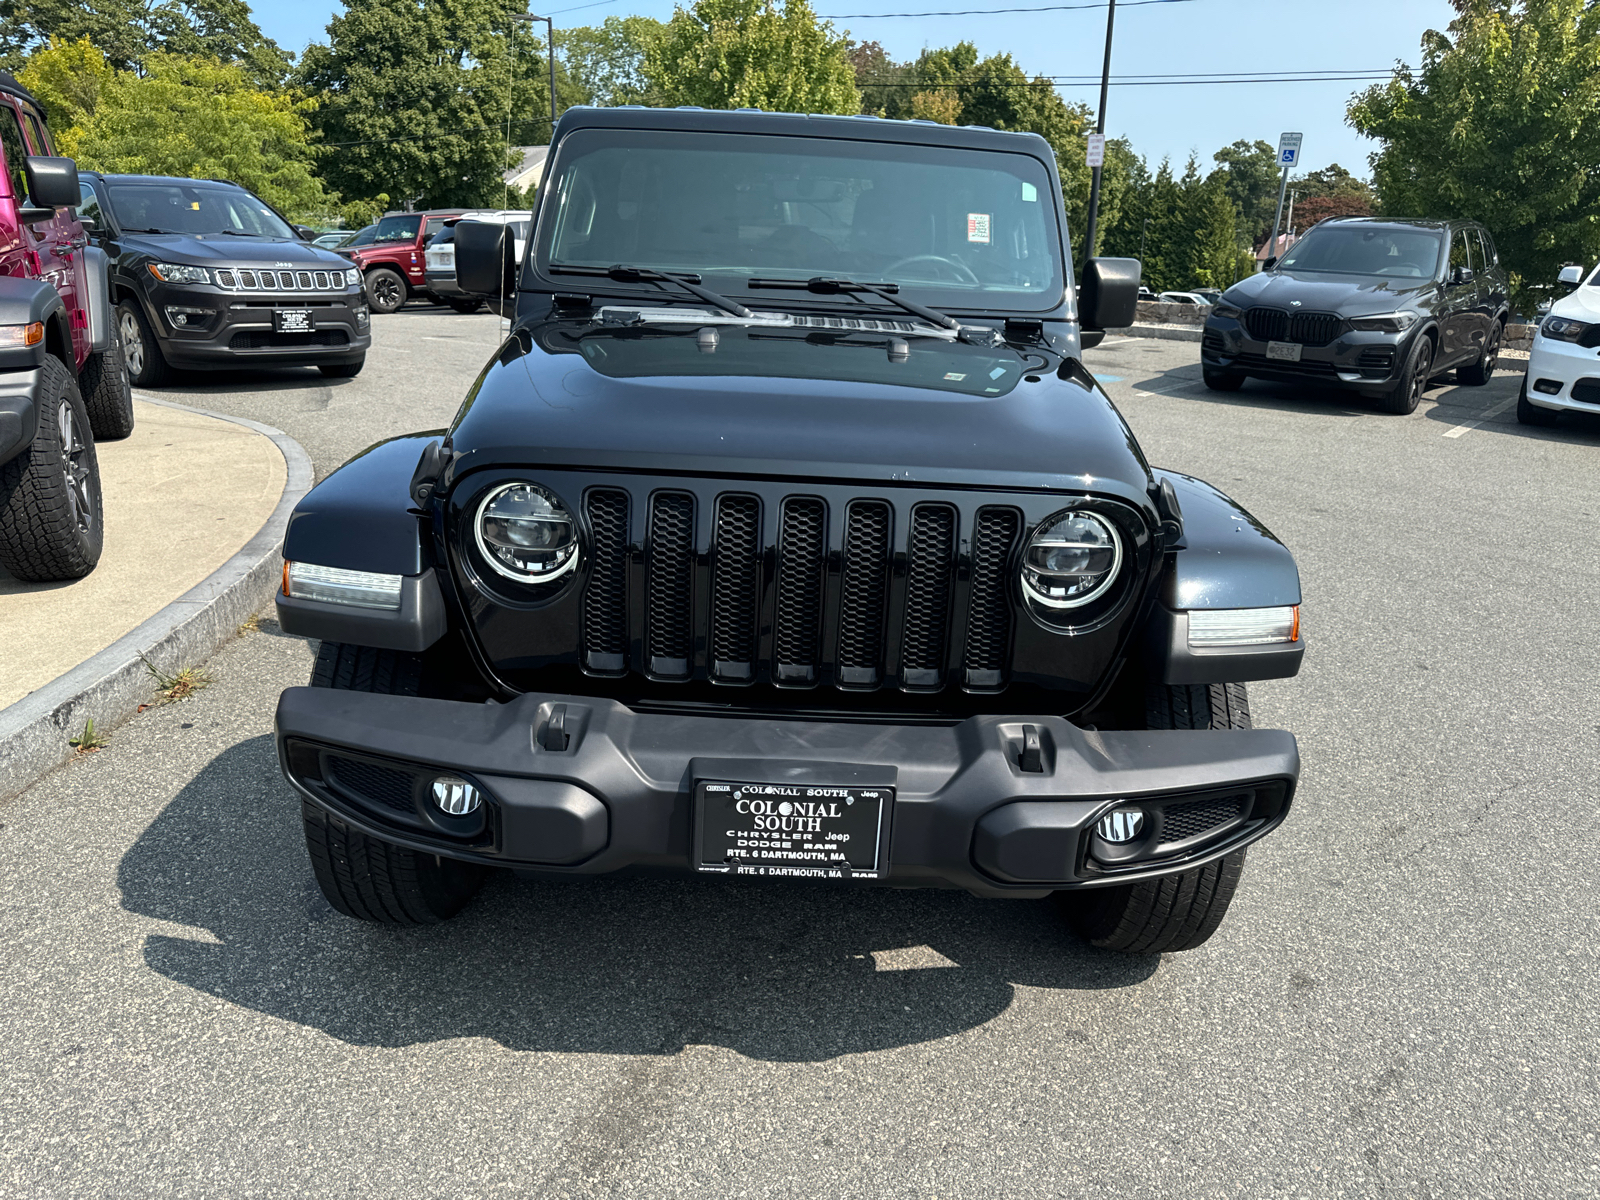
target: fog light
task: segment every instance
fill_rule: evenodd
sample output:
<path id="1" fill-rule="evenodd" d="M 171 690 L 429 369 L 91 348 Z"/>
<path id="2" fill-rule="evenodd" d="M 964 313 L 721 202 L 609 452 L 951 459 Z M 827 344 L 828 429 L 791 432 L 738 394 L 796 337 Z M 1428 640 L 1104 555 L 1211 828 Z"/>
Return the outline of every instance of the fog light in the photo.
<path id="1" fill-rule="evenodd" d="M 202 308 L 178 306 L 165 306 L 165 312 L 170 324 L 177 328 L 185 328 L 208 325 L 214 310 Z"/>
<path id="2" fill-rule="evenodd" d="M 1101 818 L 1095 826 L 1095 832 L 1105 842 L 1113 844 L 1125 844 L 1133 841 L 1139 836 L 1144 826 L 1144 814 L 1140 808 L 1123 808 L 1112 811 Z"/>
<path id="3" fill-rule="evenodd" d="M 1533 384 L 1534 390 L 1544 394 L 1555 395 L 1561 391 L 1563 385 L 1561 381 L 1549 379 L 1539 379 Z"/>
<path id="4" fill-rule="evenodd" d="M 282 593 L 292 598 L 306 599 L 358 607 L 398 611 L 402 605 L 402 576 L 343 569 L 299 562 L 285 562 Z"/>
<path id="5" fill-rule="evenodd" d="M 470 814 L 481 806 L 482 796 L 476 786 L 457 776 L 446 775 L 436 778 L 432 784 L 432 794 L 434 802 L 439 809 L 448 814 L 458 816 Z"/>

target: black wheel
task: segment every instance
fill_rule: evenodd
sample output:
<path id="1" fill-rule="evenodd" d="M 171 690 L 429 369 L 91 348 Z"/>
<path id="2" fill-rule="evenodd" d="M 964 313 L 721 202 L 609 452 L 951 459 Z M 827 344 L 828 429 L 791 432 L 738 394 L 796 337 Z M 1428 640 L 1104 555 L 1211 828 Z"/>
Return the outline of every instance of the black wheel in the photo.
<path id="1" fill-rule="evenodd" d="M 134 418 L 130 379 L 123 353 L 118 322 L 114 321 L 109 344 L 105 350 L 89 355 L 80 376 L 80 389 L 94 438 L 98 442 L 120 440 L 130 435 L 134 427 Z"/>
<path id="2" fill-rule="evenodd" d="M 1527 379 L 1525 374 L 1518 395 L 1516 412 L 1519 423 L 1531 426 L 1548 428 L 1557 424 L 1560 416 L 1559 411 L 1540 407 L 1529 401 L 1527 393 Z"/>
<path id="3" fill-rule="evenodd" d="M 41 396 L 45 398 L 30 448 L 0 467 L 0 565 L 20 580 L 32 582 L 65 581 L 85 577 L 97 565 L 103 548 L 103 499 L 91 427 L 73 374 L 56 358 L 46 356 Z"/>
<path id="4" fill-rule="evenodd" d="M 302 815 L 307 847 L 315 877 L 327 901 L 338 911 L 355 919 L 394 925 L 430 924 L 447 920 L 461 910 L 481 887 L 488 873 L 482 866 L 411 850 L 367 835 L 308 801 L 302 801 Z M 310 680 L 311 686 L 400 695 L 418 695 L 423 664 L 419 655 L 327 642 L 321 643 Z"/>
<path id="5" fill-rule="evenodd" d="M 324 376 L 332 378 L 351 378 L 356 376 L 363 370 L 365 359 L 363 355 L 363 358 L 352 363 L 332 364 L 319 364 L 319 370 Z"/>
<path id="6" fill-rule="evenodd" d="M 147 321 L 136 301 L 130 298 L 122 302 L 117 311 L 118 331 L 129 377 L 133 386 L 148 387 L 159 385 L 169 377 L 171 370 Z"/>
<path id="7" fill-rule="evenodd" d="M 1491 328 L 1478 360 L 1472 364 L 1458 368 L 1457 377 L 1461 384 L 1472 386 L 1480 386 L 1489 383 L 1496 367 L 1502 338 L 1503 326 L 1498 320 Z"/>
<path id="8" fill-rule="evenodd" d="M 1242 873 L 1246 852 L 1240 849 L 1204 866 L 1174 875 L 1127 885 L 1061 894 L 1074 931 L 1097 947 L 1139 954 L 1156 954 L 1197 948 L 1213 935 L 1227 912 Z M 1203 685 L 1164 685 L 1153 688 L 1146 701 L 1146 727 L 1152 729 L 1249 729 L 1251 722 L 1244 683 Z"/>
<path id="9" fill-rule="evenodd" d="M 469 300 L 453 298 L 445 301 L 448 307 L 459 314 L 468 315 L 477 313 L 483 306 L 482 300 L 477 299 Z"/>
<path id="10" fill-rule="evenodd" d="M 399 273 L 389 268 L 382 267 L 371 270 L 366 276 L 365 285 L 370 307 L 375 312 L 386 314 L 394 312 L 404 304 L 408 295 L 407 285 Z"/>
<path id="11" fill-rule="evenodd" d="M 1203 381 L 1206 387 L 1212 390 L 1227 392 L 1237 391 L 1243 386 L 1246 377 L 1242 374 L 1213 368 L 1202 365 Z"/>
<path id="12" fill-rule="evenodd" d="M 1398 381 L 1389 391 L 1378 398 L 1379 410 L 1401 415 L 1409 414 L 1415 411 L 1423 396 L 1431 376 L 1434 354 L 1432 341 L 1425 336 L 1418 336 L 1407 357 Z"/>

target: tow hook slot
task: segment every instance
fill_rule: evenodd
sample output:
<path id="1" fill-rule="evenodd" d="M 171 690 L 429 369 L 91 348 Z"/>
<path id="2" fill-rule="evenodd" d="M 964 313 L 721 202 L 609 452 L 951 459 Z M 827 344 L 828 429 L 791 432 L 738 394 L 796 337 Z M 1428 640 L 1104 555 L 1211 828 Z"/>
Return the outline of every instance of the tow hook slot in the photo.
<path id="1" fill-rule="evenodd" d="M 566 730 L 567 710 L 565 704 L 554 704 L 551 708 L 548 716 L 540 732 L 540 744 L 543 749 L 550 752 L 565 752 L 570 742 L 570 736 Z"/>
<path id="2" fill-rule="evenodd" d="M 1048 774 L 1053 772 L 1054 747 L 1049 731 L 1035 724 L 1007 724 L 1000 728 L 1008 759 L 1019 773 L 1034 774 Z"/>

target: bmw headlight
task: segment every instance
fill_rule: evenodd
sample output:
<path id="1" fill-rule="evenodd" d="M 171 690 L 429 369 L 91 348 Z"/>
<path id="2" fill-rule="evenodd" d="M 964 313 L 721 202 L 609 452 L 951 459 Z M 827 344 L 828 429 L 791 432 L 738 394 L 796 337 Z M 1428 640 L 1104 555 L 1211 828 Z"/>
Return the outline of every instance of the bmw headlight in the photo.
<path id="1" fill-rule="evenodd" d="M 1397 333 L 1406 331 L 1418 320 L 1417 314 L 1407 311 L 1396 312 L 1349 318 L 1349 323 L 1352 329 L 1360 331 Z"/>
<path id="2" fill-rule="evenodd" d="M 345 281 L 348 286 L 358 286 L 361 282 L 361 272 L 357 269 L 352 268 L 345 271 Z"/>
<path id="3" fill-rule="evenodd" d="M 147 265 L 150 273 L 162 282 L 180 284 L 207 284 L 211 282 L 210 272 L 206 268 L 181 264 L 152 263 Z"/>
<path id="4" fill-rule="evenodd" d="M 1029 597 L 1048 608 L 1063 609 L 1081 606 L 1104 594 L 1115 579 L 1123 557 L 1121 541 L 1108 521 L 1094 512 L 1066 510 L 1043 521 L 1029 541 L 1023 560 L 1022 585 Z"/>
<path id="5" fill-rule="evenodd" d="M 1240 308 L 1224 300 L 1220 300 L 1214 304 L 1210 315 L 1217 317 L 1237 320 L 1242 318 L 1244 312 Z"/>
<path id="6" fill-rule="evenodd" d="M 494 490 L 480 505 L 475 524 L 476 543 L 485 560 L 500 574 L 525 584 L 545 584 L 561 576 L 577 565 L 578 549 L 576 526 L 571 514 L 550 491 L 531 483 L 509 483 Z"/>
<path id="7" fill-rule="evenodd" d="M 1590 324 L 1556 316 L 1548 316 L 1540 328 L 1541 335 L 1556 340 L 1576 343 L 1590 328 Z"/>

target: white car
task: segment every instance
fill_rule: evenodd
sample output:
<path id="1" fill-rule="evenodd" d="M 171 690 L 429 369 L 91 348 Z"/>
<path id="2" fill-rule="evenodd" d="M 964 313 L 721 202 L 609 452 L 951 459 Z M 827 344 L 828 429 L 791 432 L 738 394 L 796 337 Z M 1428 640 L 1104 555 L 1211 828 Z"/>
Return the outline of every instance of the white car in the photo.
<path id="1" fill-rule="evenodd" d="M 1162 303 L 1168 303 L 1198 306 L 1209 306 L 1210 302 L 1203 297 L 1193 292 L 1168 291 L 1160 293 L 1157 299 Z"/>
<path id="2" fill-rule="evenodd" d="M 1517 406 L 1518 420 L 1526 425 L 1545 426 L 1554 424 L 1562 410 L 1600 414 L 1600 360 L 1595 352 L 1600 346 L 1600 265 L 1586 273 L 1580 266 L 1567 266 L 1560 272 L 1559 281 L 1576 287 L 1569 295 L 1555 302 L 1538 325 Z"/>

